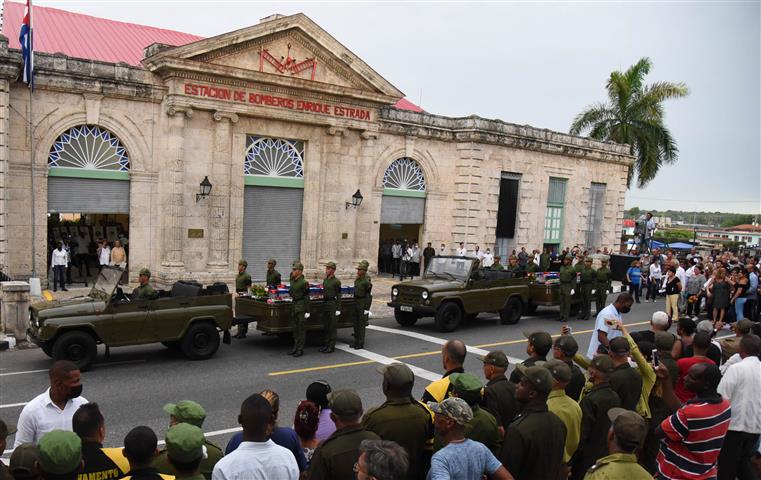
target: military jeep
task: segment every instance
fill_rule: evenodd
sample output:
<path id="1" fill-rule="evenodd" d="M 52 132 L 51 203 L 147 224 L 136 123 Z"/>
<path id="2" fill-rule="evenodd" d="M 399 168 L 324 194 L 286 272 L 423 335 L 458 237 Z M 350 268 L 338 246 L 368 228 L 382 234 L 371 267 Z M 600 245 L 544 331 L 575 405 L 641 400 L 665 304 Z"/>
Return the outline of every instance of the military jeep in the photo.
<path id="1" fill-rule="evenodd" d="M 525 305 L 529 302 L 529 279 L 516 277 L 513 272 L 478 268 L 474 258 L 439 256 L 432 259 L 421 279 L 406 281 L 393 285 L 391 292 L 391 300 L 387 305 L 394 308 L 395 319 L 401 326 L 412 326 L 421 317 L 434 317 L 435 326 L 439 331 L 448 332 L 456 330 L 464 319 L 473 320 L 478 314 L 488 312 L 499 313 L 502 324 L 513 324 L 518 323 Z"/>
<path id="2" fill-rule="evenodd" d="M 232 297 L 224 285 L 206 288 L 196 283 L 177 282 L 170 291 L 159 291 L 154 299 L 131 300 L 117 285 L 124 270 L 114 267 L 104 267 L 88 295 L 65 300 L 34 303 L 30 308 L 30 324 L 28 335 L 31 341 L 40 346 L 44 353 L 57 360 L 70 360 L 84 370 L 90 366 L 96 358 L 99 344 L 111 347 L 158 343 L 181 352 L 189 359 L 200 360 L 209 358 L 215 354 L 220 344 L 219 332 L 224 332 L 225 343 L 229 343 L 229 330 L 232 320 Z"/>

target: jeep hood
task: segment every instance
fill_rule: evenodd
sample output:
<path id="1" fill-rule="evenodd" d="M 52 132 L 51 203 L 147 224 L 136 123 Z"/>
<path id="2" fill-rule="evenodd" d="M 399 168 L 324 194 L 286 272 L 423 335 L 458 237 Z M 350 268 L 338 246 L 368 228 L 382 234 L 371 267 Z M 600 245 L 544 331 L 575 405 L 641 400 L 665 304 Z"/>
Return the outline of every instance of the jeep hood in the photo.
<path id="1" fill-rule="evenodd" d="M 50 318 L 86 315 L 92 314 L 105 309 L 105 302 L 93 298 L 89 296 L 85 296 L 62 300 L 45 301 L 32 304 L 30 308 L 33 315 L 40 320 L 44 320 Z"/>
<path id="2" fill-rule="evenodd" d="M 394 285 L 394 287 L 401 288 L 410 287 L 424 289 L 430 292 L 457 290 L 464 288 L 464 282 L 442 278 L 433 278 L 429 277 L 427 278 L 407 281 Z"/>

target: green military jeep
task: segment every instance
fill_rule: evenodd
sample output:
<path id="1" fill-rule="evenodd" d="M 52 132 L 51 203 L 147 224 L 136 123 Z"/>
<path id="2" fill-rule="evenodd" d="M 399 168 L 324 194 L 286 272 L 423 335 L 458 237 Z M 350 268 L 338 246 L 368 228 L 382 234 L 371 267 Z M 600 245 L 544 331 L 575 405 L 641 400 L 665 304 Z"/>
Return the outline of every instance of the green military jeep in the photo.
<path id="1" fill-rule="evenodd" d="M 390 307 L 394 307 L 395 319 L 400 325 L 407 326 L 414 325 L 419 318 L 429 316 L 434 317 L 437 330 L 447 332 L 456 330 L 464 319 L 474 319 L 478 314 L 486 312 L 499 312 L 502 324 L 514 324 L 518 322 L 524 307 L 529 301 L 529 280 L 525 278 L 516 278 L 510 271 L 499 271 L 475 267 L 476 262 L 474 258 L 438 256 L 432 259 L 421 279 L 398 283 L 392 287 Z"/>
<path id="2" fill-rule="evenodd" d="M 89 367 L 97 357 L 97 344 L 104 344 L 107 348 L 160 342 L 167 347 L 179 350 L 187 357 L 194 360 L 208 359 L 215 354 L 220 344 L 220 331 L 224 333 L 225 343 L 229 343 L 229 330 L 232 320 L 232 297 L 225 286 L 204 288 L 195 283 L 179 282 L 169 291 L 159 291 L 156 298 L 148 300 L 131 300 L 117 286 L 123 270 L 115 267 L 104 267 L 90 293 L 86 296 L 65 300 L 34 303 L 30 308 L 29 338 L 49 356 L 57 360 L 65 359 L 74 362 L 82 369 Z"/>

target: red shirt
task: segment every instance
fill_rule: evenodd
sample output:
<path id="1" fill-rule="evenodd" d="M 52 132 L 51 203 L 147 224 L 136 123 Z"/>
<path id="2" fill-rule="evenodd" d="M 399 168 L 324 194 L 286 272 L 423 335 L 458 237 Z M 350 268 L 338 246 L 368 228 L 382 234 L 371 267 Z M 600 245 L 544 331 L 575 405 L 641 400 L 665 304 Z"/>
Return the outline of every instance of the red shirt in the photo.
<path id="1" fill-rule="evenodd" d="M 675 394 L 683 403 L 686 402 L 695 396 L 695 393 L 688 390 L 684 384 L 684 379 L 691 367 L 696 364 L 705 363 L 715 364 L 716 363 L 706 357 L 694 357 L 688 357 L 682 358 L 677 361 L 677 365 L 679 370 L 679 377 L 675 389 Z"/>

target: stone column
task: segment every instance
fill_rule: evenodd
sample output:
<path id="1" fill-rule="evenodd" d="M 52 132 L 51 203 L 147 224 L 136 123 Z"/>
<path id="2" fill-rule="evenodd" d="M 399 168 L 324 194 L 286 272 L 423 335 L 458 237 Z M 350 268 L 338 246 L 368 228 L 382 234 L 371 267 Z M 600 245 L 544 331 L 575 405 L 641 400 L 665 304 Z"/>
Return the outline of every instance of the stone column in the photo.
<path id="1" fill-rule="evenodd" d="M 7 254 L 8 253 L 6 233 L 6 176 L 8 172 L 8 165 L 10 148 L 9 143 L 10 112 L 9 107 L 9 103 L 10 85 L 8 79 L 0 79 L 0 269 L 7 274 L 8 261 Z"/>
<path id="2" fill-rule="evenodd" d="M 231 123 L 238 123 L 238 114 L 216 111 L 212 116 L 216 124 L 212 156 L 212 167 L 211 171 L 213 188 L 210 198 L 208 255 L 207 266 L 210 270 L 226 270 L 229 266 L 230 209 L 232 148 L 231 129 Z"/>
<path id="3" fill-rule="evenodd" d="M 0 314 L 2 317 L 2 328 L 0 332 L 14 337 L 17 342 L 26 340 L 29 318 L 30 294 L 30 287 L 27 282 L 13 281 L 0 283 L 2 299 L 0 303 Z"/>
<path id="4" fill-rule="evenodd" d="M 162 266 L 174 269 L 180 269 L 184 268 L 182 253 L 184 225 L 184 195 L 185 185 L 184 146 L 185 140 L 184 135 L 186 122 L 192 115 L 192 109 L 188 107 L 169 106 L 166 111 L 169 118 L 168 124 L 167 147 L 167 176 L 168 182 L 163 182 L 163 187 L 167 188 L 168 192 L 165 198 L 163 213 L 163 249 Z"/>
<path id="5" fill-rule="evenodd" d="M 455 161 L 456 175 L 454 180 L 455 184 L 454 200 L 455 200 L 453 239 L 454 243 L 465 242 L 466 248 L 472 249 L 476 243 L 483 243 L 482 233 L 485 226 L 480 225 L 480 209 L 482 193 L 481 188 L 482 167 L 484 162 L 484 154 L 480 146 L 474 142 L 463 142 L 457 144 L 458 157 Z"/>

